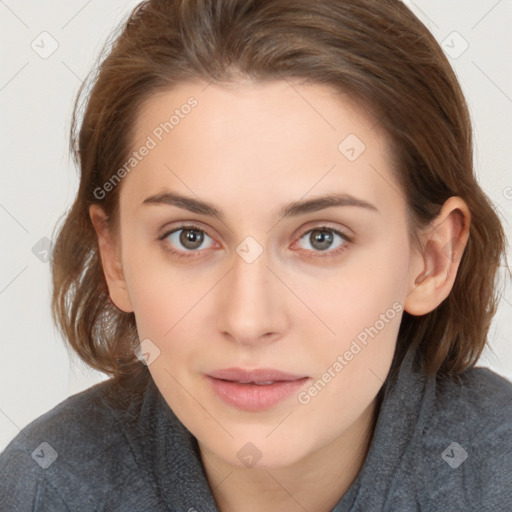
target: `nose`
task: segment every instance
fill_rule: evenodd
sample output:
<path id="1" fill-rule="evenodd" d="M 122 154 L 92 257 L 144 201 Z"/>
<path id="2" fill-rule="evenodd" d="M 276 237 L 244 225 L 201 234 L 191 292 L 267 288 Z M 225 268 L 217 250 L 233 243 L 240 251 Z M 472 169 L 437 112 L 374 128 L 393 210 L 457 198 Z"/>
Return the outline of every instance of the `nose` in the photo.
<path id="1" fill-rule="evenodd" d="M 218 298 L 218 322 L 217 326 L 222 335 L 239 344 L 250 345 L 273 342 L 281 337 L 286 327 L 286 308 L 283 300 L 284 286 L 270 269 L 265 250 L 255 261 L 247 260 L 235 252 L 232 269 L 222 281 L 222 288 Z"/>

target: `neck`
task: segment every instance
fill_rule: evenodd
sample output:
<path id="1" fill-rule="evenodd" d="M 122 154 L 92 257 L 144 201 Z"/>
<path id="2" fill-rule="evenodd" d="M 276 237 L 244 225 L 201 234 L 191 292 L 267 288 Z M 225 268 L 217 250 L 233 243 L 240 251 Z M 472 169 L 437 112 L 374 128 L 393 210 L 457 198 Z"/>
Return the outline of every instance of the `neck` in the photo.
<path id="1" fill-rule="evenodd" d="M 213 495 L 221 512 L 260 512 L 264 510 L 285 510 L 289 512 L 303 512 L 308 509 L 318 512 L 330 512 L 346 492 L 357 476 L 368 453 L 374 431 L 376 417 L 380 404 L 376 398 L 357 420 L 341 435 L 333 441 L 289 466 L 266 468 L 243 468 L 229 464 L 199 443 L 201 457 Z"/>

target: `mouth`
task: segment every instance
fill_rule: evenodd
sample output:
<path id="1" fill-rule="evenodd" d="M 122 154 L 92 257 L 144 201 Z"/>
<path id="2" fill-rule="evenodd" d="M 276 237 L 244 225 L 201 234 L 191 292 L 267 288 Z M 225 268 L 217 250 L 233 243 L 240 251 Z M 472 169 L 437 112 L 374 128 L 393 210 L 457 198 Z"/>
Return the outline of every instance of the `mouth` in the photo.
<path id="1" fill-rule="evenodd" d="M 285 400 L 299 391 L 310 378 L 309 376 L 287 373 L 272 369 L 245 370 L 236 368 L 223 369 L 209 373 L 206 377 L 216 395 L 228 405 L 241 410 L 256 412 L 268 409 Z"/>

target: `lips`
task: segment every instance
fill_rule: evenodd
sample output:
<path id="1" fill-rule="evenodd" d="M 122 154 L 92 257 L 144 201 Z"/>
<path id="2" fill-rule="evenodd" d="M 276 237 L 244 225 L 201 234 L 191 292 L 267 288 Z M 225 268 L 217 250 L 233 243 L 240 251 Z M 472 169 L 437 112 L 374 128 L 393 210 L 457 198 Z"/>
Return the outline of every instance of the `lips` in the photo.
<path id="1" fill-rule="evenodd" d="M 245 370 L 237 368 L 230 368 L 212 372 L 206 376 L 212 391 L 226 404 L 241 410 L 253 412 L 263 411 L 289 399 L 301 389 L 310 378 L 307 376 L 288 373 L 273 369 L 265 369 Z"/>
<path id="2" fill-rule="evenodd" d="M 279 381 L 296 381 L 308 377 L 305 375 L 292 374 L 273 369 L 262 369 L 246 370 L 238 368 L 230 368 L 211 372 L 207 375 L 217 379 L 242 383 L 252 383 L 260 385 L 267 385 Z"/>

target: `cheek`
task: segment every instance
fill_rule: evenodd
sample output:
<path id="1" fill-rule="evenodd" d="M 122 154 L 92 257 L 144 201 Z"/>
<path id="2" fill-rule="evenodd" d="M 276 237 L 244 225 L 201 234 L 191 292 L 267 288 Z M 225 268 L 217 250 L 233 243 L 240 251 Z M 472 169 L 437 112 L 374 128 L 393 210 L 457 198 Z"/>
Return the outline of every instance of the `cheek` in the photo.
<path id="1" fill-rule="evenodd" d="M 380 319 L 383 313 L 386 317 L 385 331 L 390 331 L 389 326 L 399 323 L 399 319 L 395 321 L 397 309 L 402 309 L 408 287 L 409 253 L 405 238 L 398 236 L 395 240 L 383 241 L 364 249 L 360 248 L 356 251 L 320 282 L 302 283 L 302 293 L 310 307 L 325 323 L 323 331 L 326 342 L 322 345 L 328 352 L 332 350 L 333 345 L 339 350 L 361 333 L 363 339 L 365 330 L 377 323 L 378 328 L 382 326 Z M 303 325 L 310 325 L 310 329 L 322 329 L 321 322 L 309 323 Z M 396 335 L 397 325 L 392 332 Z M 299 276 L 296 282 L 300 282 Z"/>
<path id="2" fill-rule="evenodd" d="M 136 320 L 139 337 L 164 341 L 170 338 L 173 328 L 187 313 L 204 293 L 197 275 L 187 271 L 185 266 L 175 263 L 156 242 L 139 243 L 134 237 L 127 234 L 123 248 L 123 267 L 125 271 L 125 277 Z"/>
<path id="3" fill-rule="evenodd" d="M 375 247 L 371 250 L 358 252 L 357 257 L 340 270 L 337 276 L 333 275 L 330 286 L 324 287 L 322 295 L 310 296 L 313 306 L 332 332 L 324 328 L 323 342 L 316 345 L 312 356 L 317 364 L 319 382 L 317 391 L 311 390 L 312 395 L 318 392 L 323 398 L 315 400 L 317 404 L 330 402 L 334 408 L 341 410 L 356 403 L 363 405 L 371 400 L 385 380 L 395 351 L 396 341 L 403 312 L 403 305 L 407 291 L 408 252 L 406 238 L 399 237 L 381 244 L 380 248 Z M 303 328 L 309 327 L 309 338 L 315 339 L 314 331 L 319 332 L 321 324 L 304 323 Z"/>
<path id="4" fill-rule="evenodd" d="M 403 309 L 401 302 L 396 299 L 400 294 L 389 280 L 376 281 L 371 280 L 360 282 L 360 288 L 354 288 L 350 300 L 344 300 L 342 306 L 337 312 L 336 321 L 331 324 L 337 337 L 326 338 L 325 342 L 316 345 L 314 351 L 310 353 L 312 365 L 317 371 L 310 387 L 305 389 L 299 398 L 303 421 L 307 423 L 312 418 L 321 418 L 321 429 L 325 436 L 332 436 L 350 426 L 372 402 L 386 379 L 392 362 Z"/>

